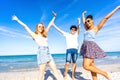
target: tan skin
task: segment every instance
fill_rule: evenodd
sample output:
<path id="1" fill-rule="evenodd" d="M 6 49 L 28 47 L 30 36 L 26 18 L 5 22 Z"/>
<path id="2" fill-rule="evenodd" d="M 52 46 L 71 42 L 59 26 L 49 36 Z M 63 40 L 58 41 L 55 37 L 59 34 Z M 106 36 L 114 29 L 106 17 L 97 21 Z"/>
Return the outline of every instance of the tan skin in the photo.
<path id="1" fill-rule="evenodd" d="M 85 10 L 82 14 L 82 19 L 84 26 L 85 30 L 91 30 L 92 29 L 95 33 L 99 33 L 98 32 L 103 26 L 108 19 L 119 9 L 120 9 L 120 6 L 118 6 L 114 9 L 101 20 L 99 24 L 95 27 L 93 23 L 93 20 L 90 18 L 85 19 L 84 14 L 85 16 L 86 12 Z M 94 80 L 99 80 L 97 78 L 97 74 L 100 74 L 104 76 L 105 77 L 107 78 L 105 79 L 111 80 L 108 74 L 105 72 L 97 68 L 94 63 L 94 59 L 88 58 L 83 58 L 83 65 L 84 69 L 85 69 L 91 72 L 92 78 Z"/>
<path id="2" fill-rule="evenodd" d="M 76 19 L 78 20 L 78 27 L 77 31 L 75 30 L 77 29 L 73 28 L 70 30 L 70 34 L 74 35 L 76 32 L 79 34 L 80 32 L 80 18 Z M 64 68 L 65 66 L 64 76 L 64 80 L 68 79 L 67 78 L 68 71 L 70 63 L 68 62 L 67 61 L 65 65 Z M 75 80 L 74 74 L 75 74 L 76 67 L 76 63 L 72 63 L 72 80 Z M 64 34 L 64 32 L 58 28 L 54 23 L 53 25 L 55 28 L 56 29 L 62 34 Z"/>
<path id="3" fill-rule="evenodd" d="M 64 80 L 66 80 L 67 79 L 67 75 L 70 63 L 68 61 L 65 65 L 64 78 Z M 75 80 L 74 74 L 75 74 L 76 67 L 76 63 L 72 63 L 72 80 Z M 70 31 L 70 32 L 73 36 L 76 32 L 75 28 L 72 28 Z M 78 27 L 78 35 L 80 32 L 80 27 Z"/>
<path id="4" fill-rule="evenodd" d="M 34 41 L 41 36 L 41 37 L 45 37 L 43 38 L 47 37 L 47 34 L 51 27 L 56 17 L 53 11 L 54 18 L 53 16 L 53 18 L 50 22 L 48 26 L 47 27 L 46 29 L 42 23 L 41 25 L 41 23 L 36 26 L 36 31 L 37 33 L 31 31 L 29 27 L 20 20 L 15 16 L 12 17 L 12 20 L 14 20 L 18 22 L 18 23 L 24 27 L 29 34 L 34 40 Z M 43 80 L 45 69 L 46 71 L 46 65 L 48 64 L 53 72 L 53 74 L 57 80 L 63 80 L 61 75 L 58 71 L 55 63 L 54 60 L 52 60 L 46 63 L 42 64 L 39 65 L 39 73 L 38 80 Z M 43 45 L 47 42 L 43 40 L 42 42 L 37 42 L 38 46 L 42 44 L 43 44 Z M 43 31 L 45 33 L 43 36 Z"/>

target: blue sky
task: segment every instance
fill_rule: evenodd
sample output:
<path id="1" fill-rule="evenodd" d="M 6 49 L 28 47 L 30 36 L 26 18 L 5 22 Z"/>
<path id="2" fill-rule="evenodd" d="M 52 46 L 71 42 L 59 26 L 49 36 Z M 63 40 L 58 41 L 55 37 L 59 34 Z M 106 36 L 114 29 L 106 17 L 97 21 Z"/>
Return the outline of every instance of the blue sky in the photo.
<path id="1" fill-rule="evenodd" d="M 51 13 L 52 10 L 56 12 L 57 13 L 57 17 L 55 21 L 55 24 L 61 29 L 64 31 L 69 32 L 69 30 L 70 26 L 74 24 L 77 25 L 77 20 L 78 16 L 80 19 L 81 17 L 82 12 L 86 10 L 87 12 L 87 14 L 92 14 L 94 17 L 94 23 L 96 26 L 105 15 L 106 15 L 117 6 L 120 5 L 120 0 L 103 0 L 105 1 L 97 0 L 1 0 L 0 3 L 0 55 L 8 55 L 27 54 L 36 54 L 37 52 L 37 46 L 36 44 L 31 38 L 22 26 L 17 23 L 16 21 L 12 21 L 11 19 L 12 15 L 15 15 L 26 24 L 27 24 L 32 31 L 36 30 L 35 29 L 36 24 L 40 22 L 44 23 L 45 26 L 47 26 L 49 22 L 52 18 L 53 17 Z M 103 50 L 107 52 L 110 51 L 120 51 L 120 10 L 118 10 L 105 24 L 96 37 L 96 41 L 97 43 Z M 49 32 L 48 34 L 50 51 L 52 53 L 65 53 L 66 49 L 66 45 L 65 38 L 58 32 L 52 27 Z M 81 31 L 79 37 L 79 46 L 81 46 L 83 39 L 83 34 L 85 30 L 84 30 L 82 22 L 81 23 Z"/>

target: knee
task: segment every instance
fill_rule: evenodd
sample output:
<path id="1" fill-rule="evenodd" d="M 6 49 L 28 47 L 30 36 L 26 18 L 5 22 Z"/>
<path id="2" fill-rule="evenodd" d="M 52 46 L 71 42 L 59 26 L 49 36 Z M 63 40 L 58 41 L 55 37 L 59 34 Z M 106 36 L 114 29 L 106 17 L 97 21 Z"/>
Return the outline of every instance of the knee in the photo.
<path id="1" fill-rule="evenodd" d="M 70 63 L 68 61 L 65 65 L 65 66 L 69 66 Z"/>
<path id="2" fill-rule="evenodd" d="M 76 66 L 76 63 L 72 63 L 72 66 Z"/>
<path id="3" fill-rule="evenodd" d="M 83 67 L 84 69 L 89 70 L 89 67 L 91 66 L 87 65 L 83 65 Z"/>

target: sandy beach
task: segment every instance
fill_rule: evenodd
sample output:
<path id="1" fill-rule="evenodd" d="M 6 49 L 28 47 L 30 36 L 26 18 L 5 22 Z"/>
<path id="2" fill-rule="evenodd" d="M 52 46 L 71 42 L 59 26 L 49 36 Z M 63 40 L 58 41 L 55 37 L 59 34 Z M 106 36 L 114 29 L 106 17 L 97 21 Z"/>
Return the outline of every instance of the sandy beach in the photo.
<path id="1" fill-rule="evenodd" d="M 0 72 L 0 80 L 37 80 L 38 74 L 39 71 L 37 70 L 19 70 L 15 71 L 3 72 Z M 96 66 L 103 70 L 109 73 L 110 77 L 111 75 L 112 80 L 120 80 L 120 64 L 108 64 L 110 65 L 106 65 Z M 76 80 L 92 80 L 91 77 L 90 72 L 89 72 L 85 70 L 81 67 L 79 67 L 77 66 L 76 72 L 75 74 Z M 56 80 L 52 74 L 51 70 L 47 69 L 45 73 L 45 75 L 44 80 Z M 67 80 L 72 80 L 71 77 L 71 69 L 69 68 Z M 60 76 L 63 76 L 64 70 L 64 68 L 62 67 L 60 68 L 59 66 L 58 70 L 62 75 Z M 106 79 L 102 76 L 98 74 L 98 80 L 108 80 Z"/>

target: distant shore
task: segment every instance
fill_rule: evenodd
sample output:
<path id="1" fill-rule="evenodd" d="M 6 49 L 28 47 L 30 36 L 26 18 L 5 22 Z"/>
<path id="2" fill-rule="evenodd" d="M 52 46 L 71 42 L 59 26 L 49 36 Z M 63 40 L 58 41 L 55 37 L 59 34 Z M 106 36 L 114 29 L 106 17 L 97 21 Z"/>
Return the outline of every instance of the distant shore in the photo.
<path id="1" fill-rule="evenodd" d="M 38 75 L 39 71 L 38 69 L 32 69 L 30 70 L 19 70 L 7 72 L 0 72 L 0 80 L 37 80 Z M 108 72 L 112 79 L 113 80 L 120 80 L 120 64 L 111 64 L 107 65 L 102 65 L 96 66 L 103 70 L 107 72 Z M 76 80 L 92 80 L 91 77 L 90 72 L 85 70 L 81 67 L 77 67 L 75 75 L 76 76 Z M 55 80 L 53 74 L 52 76 L 51 70 L 47 69 L 46 71 L 44 80 Z M 62 75 L 60 76 L 63 76 L 64 70 L 64 68 L 59 66 L 58 65 L 58 70 Z M 71 80 L 71 70 L 69 67 L 68 76 L 67 80 Z M 104 77 L 98 74 L 98 76 L 99 80 L 106 80 Z"/>

